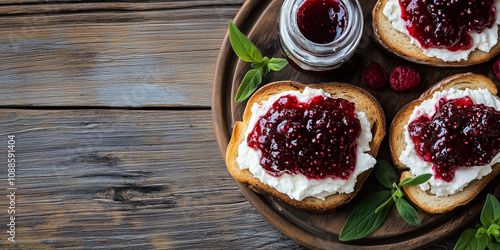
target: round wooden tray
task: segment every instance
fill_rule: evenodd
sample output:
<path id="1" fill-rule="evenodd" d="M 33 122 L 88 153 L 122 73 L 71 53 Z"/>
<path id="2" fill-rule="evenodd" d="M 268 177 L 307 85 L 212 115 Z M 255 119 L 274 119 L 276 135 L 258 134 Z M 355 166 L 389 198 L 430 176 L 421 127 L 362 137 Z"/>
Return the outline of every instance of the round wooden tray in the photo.
<path id="1" fill-rule="evenodd" d="M 315 214 L 295 209 L 272 199 L 253 192 L 244 184 L 238 183 L 240 189 L 251 204 L 273 225 L 290 238 L 307 247 L 324 249 L 339 248 L 349 248 L 392 249 L 397 247 L 412 248 L 420 248 L 434 244 L 442 240 L 477 220 L 487 193 L 500 194 L 500 187 L 495 180 L 469 204 L 442 215 L 432 215 L 417 211 L 423 224 L 419 227 L 414 227 L 405 222 L 394 208 L 384 224 L 376 231 L 363 239 L 350 242 L 340 242 L 337 237 L 349 213 L 366 194 L 384 189 L 371 175 L 359 193 L 351 202 L 331 213 Z M 326 76 L 311 76 L 300 72 L 289 66 L 278 72 L 272 72 L 263 79 L 264 84 L 280 80 L 293 80 L 307 84 L 323 82 L 344 82 L 359 86 L 367 90 L 379 100 L 385 112 L 388 126 L 399 109 L 412 100 L 416 99 L 422 92 L 434 83 L 447 76 L 458 73 L 471 72 L 483 74 L 495 80 L 492 70 L 493 61 L 479 65 L 463 68 L 438 68 L 414 64 L 391 56 L 378 48 L 372 37 L 371 12 L 376 0 L 360 0 L 363 9 L 365 21 L 362 40 L 353 59 L 346 67 Z M 250 68 L 250 64 L 239 60 L 233 52 L 227 34 L 220 50 L 213 81 L 212 112 L 215 131 L 221 153 L 224 158 L 234 122 L 240 120 L 246 103 L 234 103 L 234 96 L 244 75 Z M 266 0 L 247 0 L 241 8 L 234 20 L 238 28 L 260 49 L 264 56 L 273 57 L 284 57 L 280 49 L 277 32 L 277 20 L 283 0 L 270 1 Z M 416 89 L 408 93 L 393 92 L 388 86 L 381 90 L 372 90 L 364 87 L 361 82 L 361 73 L 370 61 L 378 61 L 387 72 L 401 65 L 410 65 L 421 73 L 421 85 Z M 379 152 L 379 158 L 390 161 L 389 148 L 386 135 Z"/>

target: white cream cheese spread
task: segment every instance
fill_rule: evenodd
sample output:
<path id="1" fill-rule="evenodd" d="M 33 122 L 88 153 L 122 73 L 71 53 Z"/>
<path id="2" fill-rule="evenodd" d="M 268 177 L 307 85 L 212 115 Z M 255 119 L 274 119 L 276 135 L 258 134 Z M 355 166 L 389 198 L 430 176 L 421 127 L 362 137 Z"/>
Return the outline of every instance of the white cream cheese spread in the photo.
<path id="1" fill-rule="evenodd" d="M 431 193 L 439 196 L 445 196 L 454 194 L 461 191 L 472 181 L 476 179 L 480 179 L 490 173 L 494 164 L 500 162 L 500 152 L 492 160 L 488 165 L 457 168 L 453 180 L 449 182 L 433 177 L 427 182 L 419 186 L 424 191 L 430 190 Z M 475 104 L 483 104 L 496 110 L 500 110 L 500 101 L 486 89 L 473 90 L 469 89 L 463 90 L 451 89 L 440 92 L 436 92 L 431 99 L 426 100 L 416 107 L 409 119 L 408 124 L 415 119 L 423 115 L 433 116 L 436 111 L 436 104 L 443 96 L 449 100 L 468 96 L 473 100 Z M 399 161 L 410 168 L 410 172 L 414 175 L 419 175 L 427 173 L 435 174 L 433 170 L 433 164 L 425 161 L 420 158 L 415 151 L 413 142 L 411 139 L 406 124 L 404 135 L 405 137 L 406 147 L 399 158 Z"/>
<path id="2" fill-rule="evenodd" d="M 495 1 L 494 7 L 496 8 L 496 18 L 495 25 L 490 28 L 485 28 L 481 33 L 475 32 L 470 32 L 469 34 L 473 40 L 473 46 L 467 50 L 461 50 L 452 52 L 446 49 L 434 48 L 430 48 L 426 49 L 422 48 L 418 40 L 410 36 L 404 24 L 404 21 L 401 17 L 401 8 L 398 0 L 389 0 L 386 4 L 383 10 L 383 13 L 392 24 L 393 28 L 407 35 L 410 39 L 411 44 L 413 44 L 423 49 L 423 54 L 429 57 L 435 57 L 443 60 L 444 61 L 454 61 L 467 60 L 470 53 L 475 50 L 478 49 L 485 52 L 489 52 L 492 47 L 498 42 L 498 26 L 500 23 L 500 1 Z"/>
<path id="3" fill-rule="evenodd" d="M 374 166 L 377 160 L 367 153 L 370 149 L 369 143 L 372 139 L 372 135 L 370 129 L 370 124 L 364 112 L 355 111 L 361 125 L 361 133 L 357 141 L 357 157 L 355 169 L 351 175 L 347 180 L 341 179 L 326 178 L 320 180 L 314 179 L 310 179 L 301 174 L 292 175 L 285 173 L 278 177 L 270 175 L 259 163 L 262 155 L 261 151 L 249 147 L 246 139 L 260 117 L 266 113 L 276 100 L 285 95 L 295 95 L 299 102 L 306 102 L 312 98 L 319 95 L 330 97 L 332 96 L 323 90 L 306 87 L 302 93 L 299 91 L 286 91 L 271 97 L 266 101 L 261 104 L 254 103 L 251 109 L 252 113 L 248 127 L 245 133 L 245 140 L 239 145 L 237 161 L 240 169 L 247 169 L 257 178 L 262 182 L 274 188 L 280 192 L 286 194 L 291 198 L 297 200 L 302 200 L 307 197 L 315 197 L 323 200 L 329 195 L 339 193 L 349 193 L 353 192 L 356 181 L 358 175 Z"/>

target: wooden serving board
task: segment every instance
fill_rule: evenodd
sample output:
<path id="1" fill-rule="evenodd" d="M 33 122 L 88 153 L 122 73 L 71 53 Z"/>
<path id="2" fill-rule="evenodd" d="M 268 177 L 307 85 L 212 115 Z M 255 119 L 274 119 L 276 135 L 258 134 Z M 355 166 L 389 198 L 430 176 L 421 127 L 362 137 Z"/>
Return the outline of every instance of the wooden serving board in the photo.
<path id="1" fill-rule="evenodd" d="M 477 221 L 487 192 L 500 196 L 500 186 L 495 179 L 477 198 L 467 205 L 441 215 L 432 215 L 419 211 L 417 212 L 423 224 L 419 227 L 411 226 L 402 219 L 394 207 L 385 223 L 376 231 L 363 239 L 350 242 L 339 242 L 338 236 L 347 216 L 366 194 L 384 189 L 372 175 L 355 198 L 345 206 L 331 213 L 315 214 L 295 209 L 272 199 L 253 192 L 245 184 L 237 183 L 247 199 L 268 221 L 285 234 L 306 247 L 315 248 L 356 248 L 393 249 L 398 247 L 417 248 L 428 246 L 440 241 Z M 373 40 L 371 11 L 376 2 L 375 0 L 360 0 L 363 10 L 365 21 L 362 40 L 349 66 L 325 76 L 311 76 L 300 72 L 289 66 L 278 72 L 273 72 L 263 78 L 263 84 L 281 80 L 292 80 L 307 84 L 326 82 L 344 82 L 359 86 L 365 89 L 378 99 L 384 110 L 387 120 L 387 130 L 395 114 L 406 104 L 415 99 L 425 90 L 440 79 L 453 74 L 468 72 L 483 74 L 494 80 L 498 87 L 499 82 L 495 77 L 492 69 L 494 60 L 479 65 L 463 68 L 439 68 L 415 64 L 394 57 L 379 48 Z M 246 103 L 234 103 L 234 97 L 238 87 L 246 72 L 251 69 L 250 64 L 238 59 L 232 50 L 227 34 L 221 48 L 215 71 L 212 98 L 212 112 L 216 136 L 221 153 L 224 158 L 234 122 L 240 120 Z M 277 20 L 283 0 L 270 1 L 262 0 L 247 0 L 233 21 L 262 52 L 265 57 L 284 57 L 278 41 Z M 396 66 L 409 65 L 421 73 L 421 85 L 416 89 L 408 93 L 395 92 L 388 86 L 381 90 L 373 90 L 366 87 L 361 83 L 361 73 L 370 61 L 378 61 L 389 74 Z M 386 136 L 379 152 L 379 158 L 390 161 L 389 147 Z"/>

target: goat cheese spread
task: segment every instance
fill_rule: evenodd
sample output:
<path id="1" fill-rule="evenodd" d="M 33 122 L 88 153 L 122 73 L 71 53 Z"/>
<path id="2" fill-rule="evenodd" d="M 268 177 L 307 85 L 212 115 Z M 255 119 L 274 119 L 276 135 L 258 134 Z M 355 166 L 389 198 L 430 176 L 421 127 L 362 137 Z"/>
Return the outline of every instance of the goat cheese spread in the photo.
<path id="1" fill-rule="evenodd" d="M 392 24 L 393 28 L 407 35 L 410 39 L 411 44 L 413 44 L 423 49 L 423 54 L 429 57 L 435 57 L 443 60 L 444 61 L 454 61 L 467 60 L 470 53 L 475 50 L 478 49 L 485 52 L 489 52 L 492 47 L 498 43 L 498 26 L 500 23 L 500 1 L 496 1 L 494 5 L 496 9 L 496 18 L 495 25 L 490 28 L 486 28 L 480 33 L 474 31 L 469 33 L 473 40 L 473 43 L 471 48 L 467 50 L 450 51 L 446 49 L 438 48 L 432 48 L 424 49 L 416 39 L 409 35 L 409 33 L 405 27 L 404 21 L 401 17 L 401 8 L 398 0 L 389 0 L 386 4 L 383 10 L 383 13 Z"/>
<path id="2" fill-rule="evenodd" d="M 260 164 L 260 160 L 262 156 L 261 151 L 252 148 L 248 146 L 247 140 L 249 133 L 253 130 L 256 123 L 261 116 L 267 113 L 272 104 L 282 96 L 289 95 L 295 95 L 300 102 L 306 102 L 312 98 L 319 95 L 330 97 L 332 96 L 323 90 L 306 87 L 302 93 L 299 91 L 286 91 L 271 97 L 266 101 L 261 104 L 254 103 L 251 109 L 252 113 L 248 128 L 245 133 L 245 140 L 239 145 L 237 161 L 240 169 L 247 169 L 257 178 L 262 182 L 274 188 L 280 192 L 286 194 L 291 198 L 297 200 L 302 200 L 307 197 L 315 197 L 323 200 L 329 195 L 339 193 L 349 193 L 353 192 L 356 181 L 358 175 L 374 166 L 377 160 L 367 153 L 370 149 L 369 143 L 372 139 L 370 124 L 364 112 L 355 111 L 361 125 L 361 133 L 357 140 L 357 148 L 356 154 L 357 158 L 355 168 L 353 172 L 348 179 L 335 178 L 335 179 L 329 177 L 322 179 L 311 179 L 301 174 L 292 175 L 285 173 L 278 177 L 273 176 L 266 171 Z"/>
<path id="3" fill-rule="evenodd" d="M 461 191 L 471 182 L 476 179 L 480 179 L 490 173 L 494 164 L 500 162 L 500 153 L 498 153 L 489 164 L 481 166 L 476 166 L 457 168 L 453 180 L 449 182 L 433 177 L 427 182 L 419 186 L 424 191 L 430 190 L 431 193 L 437 196 L 445 196 L 454 194 Z M 443 97 L 450 99 L 461 98 L 465 96 L 469 96 L 473 100 L 475 104 L 483 104 L 496 110 L 500 110 L 500 101 L 486 89 L 473 90 L 469 89 L 463 90 L 451 89 L 440 92 L 436 92 L 431 99 L 426 100 L 416 107 L 409 119 L 408 124 L 420 116 L 427 115 L 431 118 L 436 111 L 436 103 Z M 406 125 L 404 135 L 405 137 L 406 147 L 399 158 L 399 161 L 410 168 L 410 172 L 414 175 L 419 175 L 427 173 L 435 174 L 433 170 L 433 164 L 422 160 L 420 156 L 416 154 L 413 141 L 411 139 L 408 130 L 408 125 Z"/>

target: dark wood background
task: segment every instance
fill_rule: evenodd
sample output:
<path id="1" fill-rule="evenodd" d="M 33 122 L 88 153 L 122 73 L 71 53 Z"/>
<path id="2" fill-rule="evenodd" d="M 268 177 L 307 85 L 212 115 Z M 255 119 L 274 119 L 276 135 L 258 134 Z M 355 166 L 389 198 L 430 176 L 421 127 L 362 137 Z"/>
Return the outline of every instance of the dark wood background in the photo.
<path id="1" fill-rule="evenodd" d="M 215 139 L 211 116 L 211 91 L 216 59 L 230 20 L 234 18 L 244 0 L 156 1 L 134 1 L 22 0 L 14 1 L 0 0 L 0 149 L 0 205 L 0 249 L 71 248 L 136 249 L 205 248 L 271 248 L 299 249 L 303 248 L 274 228 L 248 203 L 227 171 Z M 16 135 L 16 243 L 8 243 L 7 157 L 7 135 Z M 455 236 L 432 248 L 449 248 L 457 240 Z"/>

